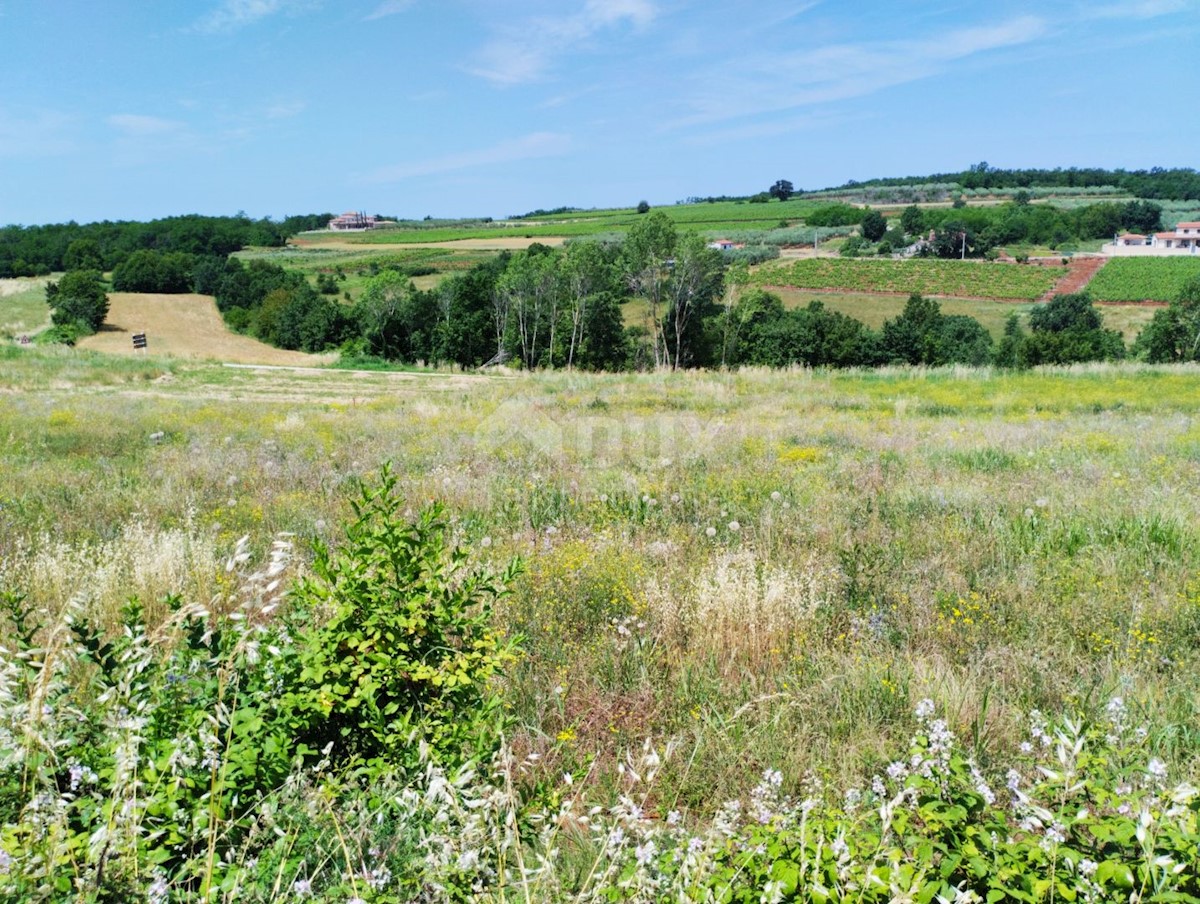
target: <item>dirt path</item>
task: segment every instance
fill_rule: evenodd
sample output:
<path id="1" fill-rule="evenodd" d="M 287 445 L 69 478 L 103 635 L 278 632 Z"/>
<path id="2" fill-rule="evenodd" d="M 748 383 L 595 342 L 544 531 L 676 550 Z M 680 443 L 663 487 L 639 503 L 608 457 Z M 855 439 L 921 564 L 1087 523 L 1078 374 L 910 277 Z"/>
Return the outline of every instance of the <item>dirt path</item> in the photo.
<path id="1" fill-rule="evenodd" d="M 1056 295 L 1077 293 L 1083 291 L 1099 271 L 1107 262 L 1109 258 L 1101 257 L 1088 257 L 1084 258 L 1072 258 L 1069 263 L 1067 273 L 1042 297 L 1041 301 L 1047 301 Z"/>
<path id="2" fill-rule="evenodd" d="M 111 293 L 108 317 L 100 332 L 81 341 L 80 347 L 107 353 L 133 355 L 132 333 L 145 331 L 150 354 L 250 364 L 317 366 L 329 362 L 332 357 L 278 349 L 251 338 L 233 333 L 226 327 L 211 297 L 199 295 L 163 295 L 132 293 Z"/>

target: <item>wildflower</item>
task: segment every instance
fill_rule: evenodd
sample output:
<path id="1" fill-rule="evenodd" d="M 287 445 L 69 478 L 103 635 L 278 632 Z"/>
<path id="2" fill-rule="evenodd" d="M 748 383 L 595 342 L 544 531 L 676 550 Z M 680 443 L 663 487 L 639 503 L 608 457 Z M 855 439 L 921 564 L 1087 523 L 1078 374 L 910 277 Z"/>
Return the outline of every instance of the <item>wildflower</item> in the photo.
<path id="1" fill-rule="evenodd" d="M 916 708 L 916 718 L 923 721 L 929 718 L 935 710 L 934 702 L 929 698 L 924 698 L 918 704 Z"/>
<path id="2" fill-rule="evenodd" d="M 888 766 L 886 771 L 889 778 L 898 781 L 904 779 L 907 775 L 908 770 L 906 764 L 900 760 L 892 763 Z"/>
<path id="3" fill-rule="evenodd" d="M 705 535 L 710 538 L 715 537 L 717 532 L 715 527 L 710 526 L 705 529 Z"/>
<path id="4" fill-rule="evenodd" d="M 760 904 L 780 904 L 784 899 L 784 883 L 778 880 L 765 882 L 760 899 Z"/>
<path id="5" fill-rule="evenodd" d="M 607 844 L 610 849 L 616 849 L 621 847 L 625 841 L 625 834 L 622 828 L 618 826 L 611 831 L 607 839 Z"/>
<path id="6" fill-rule="evenodd" d="M 0 875 L 6 874 L 10 871 L 13 861 L 11 854 L 6 850 L 0 847 Z"/>
<path id="7" fill-rule="evenodd" d="M 475 850 L 465 850 L 458 856 L 456 865 L 459 870 L 464 871 L 475 869 L 479 863 L 479 853 Z"/>
<path id="8" fill-rule="evenodd" d="M 874 795 L 881 798 L 886 796 L 886 788 L 880 776 L 877 775 L 872 778 L 871 790 Z"/>
<path id="9" fill-rule="evenodd" d="M 698 854 L 703 848 L 703 841 L 697 836 L 692 836 L 688 842 L 687 849 L 689 854 Z"/>
<path id="10" fill-rule="evenodd" d="M 672 503 L 678 503 L 681 501 L 681 497 L 679 493 L 675 493 L 671 495 L 670 499 Z"/>
<path id="11" fill-rule="evenodd" d="M 729 521 L 728 528 L 731 532 L 736 533 L 740 531 L 741 527 L 740 523 L 737 520 Z"/>
<path id="12" fill-rule="evenodd" d="M 607 494 L 601 494 L 599 497 L 599 501 L 602 503 L 606 503 L 610 500 Z"/>
<path id="13" fill-rule="evenodd" d="M 1010 792 L 1014 794 L 1018 793 L 1021 781 L 1021 775 L 1014 769 L 1009 769 L 1006 775 L 1006 786 Z"/>
<path id="14" fill-rule="evenodd" d="M 1078 874 L 1085 877 L 1090 877 L 1095 874 L 1099 864 L 1089 859 L 1085 858 L 1079 862 L 1077 869 Z"/>
<path id="15" fill-rule="evenodd" d="M 639 865 L 644 866 L 648 865 L 654 858 L 657 852 L 656 846 L 653 840 L 647 840 L 644 844 L 640 845 L 635 848 L 635 857 Z"/>
<path id="16" fill-rule="evenodd" d="M 480 542 L 481 547 L 486 548 L 490 548 L 493 542 L 491 537 L 484 537 Z"/>
<path id="17" fill-rule="evenodd" d="M 666 818 L 667 825 L 676 826 L 681 820 L 681 813 L 677 810 L 671 810 Z"/>
<path id="18" fill-rule="evenodd" d="M 312 895 L 312 885 L 311 880 L 304 878 L 293 881 L 293 893 L 298 897 L 304 898 Z"/>
<path id="19" fill-rule="evenodd" d="M 782 494 L 778 491 L 773 491 L 770 495 L 771 500 L 777 502 L 781 500 Z"/>
<path id="20" fill-rule="evenodd" d="M 1165 779 L 1167 775 L 1167 768 L 1164 762 L 1157 758 L 1152 758 L 1147 765 L 1147 773 L 1153 778 L 1160 781 Z"/>
<path id="21" fill-rule="evenodd" d="M 165 876 L 159 872 L 147 890 L 147 897 L 151 904 L 165 904 L 169 899 L 169 888 Z"/>
<path id="22" fill-rule="evenodd" d="M 1033 751 L 1033 745 L 1028 741 L 1023 741 L 1019 746 L 1020 751 L 1024 754 L 1031 754 Z"/>

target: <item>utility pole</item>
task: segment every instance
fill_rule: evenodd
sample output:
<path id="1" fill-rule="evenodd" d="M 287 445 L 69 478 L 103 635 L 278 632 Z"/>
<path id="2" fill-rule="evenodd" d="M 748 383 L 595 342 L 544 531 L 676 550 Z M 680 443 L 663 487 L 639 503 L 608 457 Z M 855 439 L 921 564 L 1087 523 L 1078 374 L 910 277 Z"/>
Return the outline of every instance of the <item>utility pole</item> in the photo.
<path id="1" fill-rule="evenodd" d="M 962 234 L 962 246 L 961 259 L 965 261 L 966 238 L 966 234 L 965 229 Z"/>

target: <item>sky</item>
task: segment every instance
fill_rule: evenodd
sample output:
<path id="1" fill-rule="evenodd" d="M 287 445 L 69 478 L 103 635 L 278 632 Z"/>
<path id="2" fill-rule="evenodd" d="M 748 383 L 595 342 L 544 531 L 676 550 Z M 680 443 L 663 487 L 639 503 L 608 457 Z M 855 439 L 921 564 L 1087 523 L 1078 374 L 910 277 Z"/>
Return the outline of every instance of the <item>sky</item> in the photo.
<path id="1" fill-rule="evenodd" d="M 752 194 L 783 178 L 806 190 L 879 177 L 958 171 L 983 160 L 996 167 L 1097 166 L 1111 168 L 1200 166 L 1200 0 L 991 0 L 987 2 L 770 0 L 0 0 L 0 225 L 149 218 L 189 213 L 264 216 L 355 210 L 409 218 L 513 215 L 540 208 L 665 205 L 692 196 Z"/>

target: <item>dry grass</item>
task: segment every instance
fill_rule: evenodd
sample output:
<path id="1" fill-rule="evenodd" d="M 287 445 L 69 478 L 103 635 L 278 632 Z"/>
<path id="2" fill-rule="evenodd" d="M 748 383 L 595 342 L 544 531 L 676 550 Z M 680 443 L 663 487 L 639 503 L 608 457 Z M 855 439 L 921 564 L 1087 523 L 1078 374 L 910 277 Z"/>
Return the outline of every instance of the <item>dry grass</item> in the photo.
<path id="1" fill-rule="evenodd" d="M 133 293 L 110 293 L 110 312 L 100 332 L 81 341 L 81 348 L 112 354 L 135 355 L 131 338 L 133 333 L 146 332 L 150 351 L 155 355 L 243 363 L 279 365 L 314 366 L 330 362 L 334 356 L 309 354 L 275 348 L 249 337 L 233 333 L 225 325 L 212 297 L 200 295 L 168 295 Z"/>
<path id="2" fill-rule="evenodd" d="M 0 580 L 28 585 L 31 598 L 51 610 L 80 593 L 110 617 L 123 592 L 211 595 L 214 564 L 246 533 L 263 550 L 277 530 L 335 539 L 351 481 L 391 459 L 413 509 L 434 498 L 446 502 L 457 536 L 475 556 L 496 563 L 521 554 L 530 568 L 503 606 L 506 629 L 526 636 L 527 653 L 506 688 L 522 727 L 519 744 L 542 753 L 548 776 L 596 760 L 596 782 L 644 735 L 681 738 L 694 756 L 687 775 L 674 778 L 681 801 L 697 807 L 737 792 L 765 766 L 851 779 L 874 767 L 909 730 L 913 702 L 928 694 L 945 703 L 956 731 L 1002 750 L 1017 737 L 1021 712 L 1090 706 L 1119 691 L 1183 761 L 1194 755 L 1200 648 L 1200 503 L 1190 490 L 1200 479 L 1200 369 L 1103 365 L 1024 373 L 890 369 L 869 373 L 771 372 L 587 375 L 558 373 L 491 378 L 223 368 L 179 362 L 166 380 L 101 384 L 85 379 L 103 360 L 35 350 L 15 360 L 0 423 Z"/>

